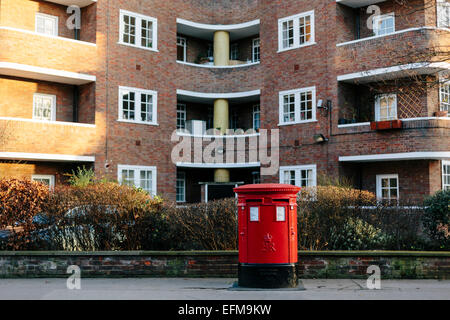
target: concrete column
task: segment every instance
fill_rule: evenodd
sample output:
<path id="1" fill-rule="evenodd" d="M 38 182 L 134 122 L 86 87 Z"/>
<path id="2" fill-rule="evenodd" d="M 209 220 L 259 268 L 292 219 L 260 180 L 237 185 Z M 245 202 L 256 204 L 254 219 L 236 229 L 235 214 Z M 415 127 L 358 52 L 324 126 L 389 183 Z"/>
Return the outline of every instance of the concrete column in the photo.
<path id="1" fill-rule="evenodd" d="M 216 31 L 214 34 L 214 66 L 225 66 L 229 65 L 230 45 L 230 37 L 228 32 L 224 31 Z M 220 128 L 221 133 L 224 134 L 229 127 L 229 105 L 227 100 L 223 99 L 218 99 L 214 101 L 214 128 Z M 230 182 L 230 174 L 229 170 L 225 169 L 216 169 L 214 173 L 214 182 Z"/>
<path id="2" fill-rule="evenodd" d="M 225 134 L 227 129 L 229 129 L 229 107 L 228 100 L 224 99 L 218 99 L 214 101 L 214 116 L 213 120 L 215 129 L 219 128 L 221 132 L 221 134 Z"/>
<path id="3" fill-rule="evenodd" d="M 225 31 L 216 31 L 214 34 L 214 65 L 217 66 L 225 66 L 229 65 L 230 47 L 230 37 L 229 32 Z"/>
<path id="4" fill-rule="evenodd" d="M 230 173 L 228 169 L 216 169 L 214 173 L 214 182 L 223 183 L 230 182 Z"/>

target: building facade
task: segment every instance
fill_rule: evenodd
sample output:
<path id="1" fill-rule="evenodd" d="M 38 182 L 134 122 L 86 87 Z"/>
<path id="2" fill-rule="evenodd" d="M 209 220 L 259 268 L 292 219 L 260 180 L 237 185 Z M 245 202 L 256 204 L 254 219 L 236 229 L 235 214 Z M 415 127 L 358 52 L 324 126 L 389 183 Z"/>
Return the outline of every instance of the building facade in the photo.
<path id="1" fill-rule="evenodd" d="M 381 199 L 402 199 L 419 201 L 438 190 L 450 188 L 449 86 L 447 73 L 450 67 L 447 51 L 449 42 L 450 6 L 446 0 L 412 0 L 402 4 L 392 0 L 282 0 L 225 0 L 221 1 L 187 0 L 162 1 L 158 0 L 0 0 L 0 177 L 25 177 L 55 185 L 65 183 L 66 175 L 79 166 L 93 167 L 98 175 L 141 187 L 150 192 L 181 203 L 204 201 L 230 195 L 232 186 L 243 183 L 278 182 L 307 186 L 317 185 L 322 177 L 346 177 L 358 188 L 374 192 Z M 263 170 L 267 164 L 261 157 L 261 145 L 267 137 L 271 151 L 278 145 L 278 152 L 270 154 L 277 169 L 268 174 Z M 183 142 L 186 148 L 180 153 L 176 148 Z M 203 160 L 210 153 L 213 161 Z"/>

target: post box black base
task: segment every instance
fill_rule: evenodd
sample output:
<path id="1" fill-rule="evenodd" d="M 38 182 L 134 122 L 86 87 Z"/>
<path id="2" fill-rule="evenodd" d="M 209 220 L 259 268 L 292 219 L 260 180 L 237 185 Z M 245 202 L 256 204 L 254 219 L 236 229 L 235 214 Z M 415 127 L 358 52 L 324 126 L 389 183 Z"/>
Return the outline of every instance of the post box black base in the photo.
<path id="1" fill-rule="evenodd" d="M 297 264 L 239 264 L 238 269 L 238 287 L 257 288 L 296 288 L 298 285 L 297 268 Z"/>

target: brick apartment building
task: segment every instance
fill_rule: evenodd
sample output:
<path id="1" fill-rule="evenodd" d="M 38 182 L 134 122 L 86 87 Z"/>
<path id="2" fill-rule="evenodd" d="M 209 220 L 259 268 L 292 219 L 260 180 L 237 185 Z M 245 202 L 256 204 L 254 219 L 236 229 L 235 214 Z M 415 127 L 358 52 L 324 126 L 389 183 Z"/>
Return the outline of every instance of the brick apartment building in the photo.
<path id="1" fill-rule="evenodd" d="M 449 127 L 450 84 L 445 81 L 450 65 L 449 60 L 429 53 L 449 49 L 450 4 L 440 0 L 412 0 L 403 5 L 393 0 L 105 0 L 0 0 L 0 177 L 25 177 L 55 185 L 64 183 L 65 174 L 80 166 L 93 167 L 97 174 L 142 187 L 151 192 L 182 203 L 204 201 L 229 194 L 233 186 L 240 183 L 281 182 L 303 186 L 316 185 L 319 176 L 348 177 L 356 187 L 374 192 L 380 198 L 418 200 L 441 189 L 450 189 L 450 148 Z M 200 143 L 202 149 L 209 144 L 201 138 L 212 138 L 209 128 L 217 128 L 212 137 L 224 144 L 244 141 L 243 151 L 252 150 L 251 138 L 260 138 L 264 129 L 279 129 L 279 169 L 274 175 L 261 175 L 262 162 L 249 156 L 237 157 L 234 163 L 200 163 L 191 157 L 173 163 L 171 154 L 178 138 Z M 74 11 L 67 13 L 68 4 L 81 7 L 81 29 L 65 24 Z M 373 18 L 366 8 L 375 3 L 382 14 Z M 239 129 L 241 136 L 223 135 L 227 129 Z M 214 155 L 223 154 L 217 147 Z"/>

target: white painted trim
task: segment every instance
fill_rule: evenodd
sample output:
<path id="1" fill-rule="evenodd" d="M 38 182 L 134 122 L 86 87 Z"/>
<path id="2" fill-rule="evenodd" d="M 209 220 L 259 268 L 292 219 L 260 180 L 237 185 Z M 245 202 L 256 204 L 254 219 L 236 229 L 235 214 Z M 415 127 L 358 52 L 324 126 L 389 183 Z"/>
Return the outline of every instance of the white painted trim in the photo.
<path id="1" fill-rule="evenodd" d="M 416 118 L 406 118 L 400 119 L 398 120 L 405 121 L 413 121 L 430 120 L 450 120 L 450 117 L 418 117 Z"/>
<path id="2" fill-rule="evenodd" d="M 32 119 L 21 118 L 7 117 L 0 117 L 0 121 L 11 121 L 26 122 L 40 124 L 59 125 L 66 126 L 83 127 L 94 128 L 97 126 L 94 124 L 77 123 L 73 122 L 53 121 L 48 121 Z"/>
<path id="3" fill-rule="evenodd" d="M 53 20 L 54 28 L 55 28 L 54 33 L 52 36 L 58 37 L 59 33 L 59 17 L 57 16 L 47 14 L 39 12 L 36 12 L 35 15 L 35 32 L 38 33 L 39 33 L 37 30 L 37 21 L 39 17 L 45 18 Z M 42 33 L 40 34 L 44 34 L 46 33 Z"/>
<path id="4" fill-rule="evenodd" d="M 33 96 L 33 105 L 32 116 L 34 117 L 35 112 L 36 108 L 36 98 L 41 97 L 43 97 L 50 98 L 52 103 L 51 106 L 51 119 L 46 121 L 55 122 L 56 120 L 56 95 L 46 94 L 38 93 L 34 93 Z M 47 120 L 38 119 L 34 119 L 37 120 L 45 121 Z"/>
<path id="5" fill-rule="evenodd" d="M 66 162 L 95 162 L 95 156 L 80 156 L 76 155 L 54 154 L 28 153 L 13 152 L 0 152 L 0 159 L 24 160 L 37 161 L 43 161 Z"/>
<path id="6" fill-rule="evenodd" d="M 54 188 L 55 184 L 55 176 L 53 175 L 42 175 L 34 174 L 33 176 L 32 174 L 31 180 L 34 181 L 37 179 L 49 179 L 49 188 L 52 189 Z"/>
<path id="7" fill-rule="evenodd" d="M 33 31 L 26 30 L 12 27 L 4 26 L 0 26 L 0 30 L 5 30 L 19 32 L 29 34 L 35 36 L 40 36 L 48 38 L 57 40 L 61 40 L 79 44 L 84 45 L 86 45 L 96 47 L 96 43 L 92 43 L 90 42 L 73 39 L 59 36 L 54 36 L 40 33 Z"/>
<path id="8" fill-rule="evenodd" d="M 376 195 L 378 200 L 394 200 L 398 201 L 400 198 L 400 184 L 399 175 L 397 174 L 379 174 L 381 175 L 376 175 Z M 396 179 L 397 181 L 397 185 L 396 190 L 397 188 L 397 198 L 395 199 L 383 199 L 382 196 L 382 185 L 381 180 L 383 179 Z M 394 188 L 388 187 L 392 190 Z"/>
<path id="9" fill-rule="evenodd" d="M 187 62 L 185 62 L 177 60 L 176 62 L 179 64 L 196 67 L 202 68 L 213 69 L 230 69 L 246 67 L 257 65 L 261 64 L 259 63 L 261 62 L 254 62 L 236 65 L 228 66 L 217 66 L 211 65 L 199 64 Z"/>
<path id="10" fill-rule="evenodd" d="M 260 162 L 238 163 L 193 163 L 181 162 L 177 162 L 176 165 L 177 167 L 194 168 L 203 168 L 201 169 L 214 168 L 222 169 L 231 168 L 247 168 L 260 167 L 261 163 Z"/>
<path id="11" fill-rule="evenodd" d="M 407 122 L 415 121 L 432 120 L 450 120 L 450 117 L 418 117 L 416 118 L 405 118 L 399 119 L 399 120 Z M 338 125 L 338 128 L 345 128 L 361 126 L 370 126 L 371 122 L 360 122 L 362 123 L 358 123 L 344 124 Z"/>
<path id="12" fill-rule="evenodd" d="M 380 94 L 375 97 L 375 121 L 389 121 L 396 120 L 398 119 L 397 114 L 398 114 L 397 103 L 397 94 L 395 93 L 386 93 L 384 94 Z M 381 119 L 381 103 L 380 103 L 382 98 L 386 98 L 389 99 L 389 97 L 394 97 L 394 104 L 393 108 L 395 109 L 395 114 L 393 118 L 385 119 Z"/>
<path id="13" fill-rule="evenodd" d="M 315 164 L 308 164 L 310 165 L 306 165 L 284 166 L 280 166 L 279 171 L 279 180 L 281 184 L 284 184 L 284 176 L 283 176 L 285 171 L 295 171 L 295 185 L 301 187 L 301 183 L 300 172 L 304 170 L 312 170 L 313 174 L 311 187 L 317 186 L 317 165 Z"/>
<path id="14" fill-rule="evenodd" d="M 304 123 L 315 122 L 317 121 L 317 107 L 316 96 L 317 94 L 315 85 L 310 87 L 293 89 L 289 90 L 281 91 L 279 93 L 279 122 L 278 126 L 287 125 L 292 125 Z M 300 97 L 301 93 L 305 93 L 306 92 L 312 92 L 312 119 L 304 120 L 300 120 Z M 295 110 L 294 108 L 295 116 L 296 121 L 284 122 L 284 96 L 293 94 L 295 95 Z"/>
<path id="15" fill-rule="evenodd" d="M 119 11 L 119 39 L 117 43 L 123 45 L 151 51 L 159 52 L 158 49 L 158 19 L 153 17 L 121 9 Z M 135 44 L 132 44 L 123 42 L 123 35 L 124 25 L 123 16 L 126 15 L 136 18 L 135 33 Z M 152 21 L 152 48 L 141 46 L 140 43 L 141 43 L 142 31 L 141 27 L 142 25 L 142 20 Z"/>
<path id="16" fill-rule="evenodd" d="M 300 48 L 316 44 L 315 37 L 315 10 L 304 12 L 287 17 L 285 17 L 278 19 L 278 49 L 277 53 L 280 53 L 286 51 Z M 299 44 L 299 19 L 310 15 L 311 19 L 311 40 L 303 44 Z M 290 21 L 293 20 L 293 46 L 291 47 L 283 48 L 282 25 L 285 21 Z"/>
<path id="17" fill-rule="evenodd" d="M 154 125 L 158 125 L 158 119 L 157 115 L 158 109 L 158 95 L 157 91 L 131 87 L 119 86 L 118 95 L 118 117 L 117 121 L 138 124 Z M 153 118 L 151 122 L 146 121 L 138 120 L 123 119 L 123 107 L 121 91 L 127 91 L 134 92 L 136 100 L 135 101 L 135 117 L 141 114 L 141 99 L 140 94 L 147 94 L 153 96 L 153 107 L 152 114 Z"/>
<path id="18" fill-rule="evenodd" d="M 177 130 L 177 135 L 179 136 L 183 136 L 195 138 L 217 139 L 223 138 L 226 139 L 235 139 L 242 138 L 255 137 L 260 136 L 260 133 L 249 134 L 235 135 L 210 135 L 206 134 L 202 135 L 198 135 L 189 133 L 179 132 Z"/>
<path id="19" fill-rule="evenodd" d="M 67 6 L 72 5 L 77 5 L 81 8 L 88 6 L 97 2 L 97 0 L 45 0 L 45 1 L 54 3 Z"/>
<path id="20" fill-rule="evenodd" d="M 134 178 L 134 183 L 135 187 L 139 187 L 141 185 L 138 183 L 140 179 L 139 171 L 151 171 L 152 173 L 152 188 L 151 192 L 153 196 L 156 196 L 157 192 L 157 167 L 155 166 L 148 166 L 126 165 L 120 165 L 119 163 L 118 168 L 118 179 L 119 183 L 122 183 L 122 170 L 133 170 L 135 171 Z"/>
<path id="21" fill-rule="evenodd" d="M 388 35 L 395 33 L 396 27 L 395 13 L 393 12 L 385 14 L 376 16 L 375 16 L 372 21 L 372 27 L 375 23 L 379 23 L 379 22 L 388 18 L 393 18 L 394 22 L 393 23 L 394 31 L 386 34 L 379 35 L 379 36 Z M 375 34 L 377 29 L 374 27 L 373 29 Z"/>
<path id="22" fill-rule="evenodd" d="M 185 90 L 177 89 L 177 95 L 180 95 L 192 97 L 208 99 L 226 99 L 243 98 L 247 97 L 258 96 L 261 94 L 261 90 L 256 90 L 243 92 L 227 93 L 208 93 L 189 91 Z"/>
<path id="23" fill-rule="evenodd" d="M 90 75 L 61 70 L 40 67 L 21 64 L 9 62 L 0 62 L 0 74 L 3 74 L 1 69 L 10 69 L 18 71 L 27 72 L 38 75 L 38 76 L 26 75 L 22 75 L 22 77 L 27 78 L 36 79 L 40 79 L 39 75 L 44 75 L 52 77 L 60 78 L 52 81 L 55 82 L 73 84 L 84 84 L 96 81 L 96 76 Z M 42 80 L 51 81 L 53 80 L 42 79 Z"/>
<path id="24" fill-rule="evenodd" d="M 450 166 L 450 161 L 442 161 L 442 174 L 441 172 L 442 178 L 442 188 L 444 191 L 446 186 L 444 179 L 444 166 Z M 450 189 L 450 184 L 449 187 Z"/>
<path id="25" fill-rule="evenodd" d="M 425 27 L 419 27 L 409 28 L 401 30 L 396 31 L 392 33 L 383 35 L 373 36 L 368 37 L 350 41 L 345 42 L 336 44 L 337 47 L 345 46 L 348 45 L 376 39 L 390 36 L 404 33 L 413 31 L 428 30 L 441 30 L 450 31 L 446 28 L 427 27 L 423 26 Z"/>
<path id="26" fill-rule="evenodd" d="M 450 69 L 450 63 L 442 62 L 435 63 L 429 62 L 423 62 L 419 63 L 414 63 L 403 65 L 394 66 L 383 68 L 374 69 L 365 71 L 341 75 L 337 77 L 337 81 L 342 81 L 353 80 L 366 77 L 373 76 L 381 75 L 395 72 L 411 70 L 422 68 L 435 68 Z"/>
<path id="27" fill-rule="evenodd" d="M 203 30 L 218 31 L 230 31 L 248 28 L 260 24 L 260 19 L 253 20 L 251 21 L 238 24 L 220 25 L 222 24 L 207 24 L 199 23 L 179 18 L 177 18 L 176 21 L 177 24 L 180 24 Z"/>
<path id="28" fill-rule="evenodd" d="M 338 128 L 346 128 L 351 127 L 366 126 L 370 126 L 370 122 L 361 122 L 363 123 L 358 123 L 344 124 L 338 125 Z"/>
<path id="29" fill-rule="evenodd" d="M 412 160 L 433 160 L 450 159 L 450 151 L 446 152 L 411 152 L 401 153 L 379 154 L 366 155 L 348 156 L 340 156 L 339 159 L 340 162 L 366 162 L 389 161 Z"/>

